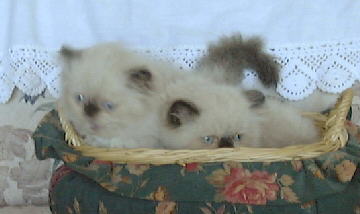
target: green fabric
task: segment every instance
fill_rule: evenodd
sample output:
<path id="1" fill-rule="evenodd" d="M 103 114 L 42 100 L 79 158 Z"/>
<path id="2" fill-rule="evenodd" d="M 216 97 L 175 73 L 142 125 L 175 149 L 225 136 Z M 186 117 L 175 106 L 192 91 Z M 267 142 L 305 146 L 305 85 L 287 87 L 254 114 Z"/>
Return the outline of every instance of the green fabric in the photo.
<path id="1" fill-rule="evenodd" d="M 78 209 L 82 213 L 132 214 L 168 213 L 172 212 L 163 212 L 168 206 L 173 213 L 184 214 L 206 214 L 210 213 L 223 214 L 231 214 L 235 213 L 248 214 L 254 213 L 258 214 L 313 214 L 317 213 L 332 214 L 349 214 L 354 213 L 360 203 L 360 192 L 359 185 L 351 184 L 346 190 L 340 194 L 334 195 L 304 204 L 290 204 L 282 206 L 269 206 L 236 204 L 226 203 L 218 203 L 210 201 L 198 202 L 190 202 L 186 201 L 176 202 L 162 202 L 156 203 L 149 200 L 144 200 L 119 196 L 106 190 L 86 177 L 75 172 L 71 172 L 65 176 L 55 187 L 50 195 L 51 197 L 51 209 L 59 214 L 70 213 L 69 209 L 76 213 L 75 210 Z M 100 212 L 98 207 L 102 203 L 106 211 Z"/>
<path id="2" fill-rule="evenodd" d="M 271 163 L 219 163 L 176 165 L 166 165 L 158 166 L 150 165 L 116 164 L 109 162 L 97 161 L 90 157 L 84 157 L 66 145 L 64 141 L 64 133 L 60 125 L 56 111 L 51 111 L 39 125 L 33 136 L 35 142 L 36 154 L 39 159 L 53 158 L 63 160 L 70 171 L 56 182 L 51 191 L 51 208 L 58 213 L 70 213 L 69 209 L 73 209 L 73 213 L 94 213 L 100 213 L 99 206 L 108 213 L 124 213 L 135 214 L 140 213 L 252 213 L 331 213 L 353 213 L 360 212 L 360 174 L 355 172 L 360 161 L 360 146 L 358 138 L 351 135 L 347 146 L 341 150 L 323 155 L 317 158 L 300 161 L 291 161 Z M 165 212 L 166 208 L 174 212 Z"/>

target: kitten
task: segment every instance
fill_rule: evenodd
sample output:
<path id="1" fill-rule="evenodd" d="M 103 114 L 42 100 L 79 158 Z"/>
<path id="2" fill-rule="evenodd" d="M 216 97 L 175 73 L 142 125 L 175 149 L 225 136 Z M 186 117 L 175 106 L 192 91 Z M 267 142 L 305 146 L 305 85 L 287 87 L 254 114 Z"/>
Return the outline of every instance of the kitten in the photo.
<path id="1" fill-rule="evenodd" d="M 320 138 L 317 129 L 312 120 L 301 116 L 300 112 L 291 106 L 285 105 L 275 100 L 267 99 L 261 92 L 253 90 L 245 91 L 240 91 L 234 87 L 223 85 L 212 85 L 204 79 L 198 79 L 194 78 L 190 80 L 178 82 L 167 89 L 167 103 L 161 111 L 162 113 L 161 120 L 163 121 L 160 131 L 160 140 L 163 146 L 168 149 L 205 149 L 241 147 L 258 147 L 273 148 L 299 144 L 306 144 L 318 142 Z"/>
<path id="2" fill-rule="evenodd" d="M 258 125 L 259 119 L 251 109 L 251 104 L 239 90 L 230 86 L 213 84 L 213 82 L 195 74 L 190 78 L 178 82 L 169 86 L 166 90 L 164 100 L 166 101 L 164 106 L 160 110 L 161 119 L 162 123 L 160 129 L 160 140 L 162 145 L 168 149 L 207 149 L 227 147 L 233 147 L 241 145 L 246 146 L 259 146 L 260 131 L 258 129 Z"/>
<path id="3" fill-rule="evenodd" d="M 296 101 L 290 101 L 280 96 L 276 91 L 276 85 L 279 79 L 279 66 L 274 62 L 274 58 L 263 50 L 262 40 L 258 38 L 254 37 L 244 40 L 239 33 L 234 35 L 222 38 L 217 42 L 209 45 L 207 51 L 208 55 L 200 59 L 199 63 L 196 70 L 198 72 L 211 77 L 217 82 L 240 86 L 242 88 L 248 90 L 252 89 L 259 90 L 264 93 L 267 97 L 272 97 L 287 103 L 303 111 L 321 112 L 332 108 L 337 101 L 338 95 L 327 93 L 317 90 L 314 93 L 302 100 Z M 252 69 L 258 74 L 260 81 L 255 85 L 249 88 L 241 83 L 244 78 L 244 68 Z"/>
<path id="4" fill-rule="evenodd" d="M 63 63 L 64 70 L 62 73 L 62 92 L 58 104 L 64 117 L 72 123 L 79 134 L 84 137 L 86 143 L 93 146 L 108 147 L 137 148 L 141 147 L 152 148 L 159 148 L 158 133 L 158 118 L 157 111 L 159 103 L 159 97 L 157 94 L 165 87 L 164 83 L 171 82 L 176 75 L 173 76 L 172 68 L 163 64 L 152 61 L 130 52 L 116 43 L 107 43 L 98 45 L 82 50 L 75 50 L 64 46 L 61 50 L 61 56 Z"/>

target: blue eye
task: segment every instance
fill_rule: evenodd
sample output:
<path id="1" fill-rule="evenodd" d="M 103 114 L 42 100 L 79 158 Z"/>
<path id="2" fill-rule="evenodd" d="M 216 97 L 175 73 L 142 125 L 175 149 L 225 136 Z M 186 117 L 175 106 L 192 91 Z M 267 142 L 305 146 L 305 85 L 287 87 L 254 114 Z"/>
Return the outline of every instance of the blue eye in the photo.
<path id="1" fill-rule="evenodd" d="M 203 137 L 202 141 L 204 142 L 202 143 L 209 144 L 213 144 L 214 141 L 214 137 L 210 136 L 206 136 L 204 137 Z"/>
<path id="2" fill-rule="evenodd" d="M 79 95 L 76 95 L 75 99 L 77 100 L 75 101 L 82 102 L 85 100 L 85 96 L 81 94 L 77 94 Z"/>
<path id="3" fill-rule="evenodd" d="M 113 110 L 115 106 L 114 105 L 114 104 L 110 102 L 108 102 L 104 103 L 105 110 L 106 109 L 110 111 Z"/>
<path id="4" fill-rule="evenodd" d="M 234 141 L 240 141 L 242 136 L 241 134 L 236 134 L 234 137 Z"/>

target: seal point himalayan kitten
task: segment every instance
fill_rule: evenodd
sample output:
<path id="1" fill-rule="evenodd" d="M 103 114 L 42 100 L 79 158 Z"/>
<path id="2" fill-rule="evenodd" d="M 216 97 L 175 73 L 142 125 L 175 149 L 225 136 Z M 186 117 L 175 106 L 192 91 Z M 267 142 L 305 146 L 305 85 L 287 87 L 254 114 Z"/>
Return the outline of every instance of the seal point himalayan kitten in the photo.
<path id="1" fill-rule="evenodd" d="M 211 81 L 195 74 L 185 81 L 180 81 L 168 87 L 165 94 L 165 104 L 160 110 L 161 119 L 160 140 L 162 145 L 168 149 L 200 149 L 229 148 L 239 146 L 259 146 L 260 141 L 259 118 L 251 109 L 252 105 L 247 99 L 245 95 L 236 88 L 226 85 L 215 84 Z"/>
<path id="2" fill-rule="evenodd" d="M 172 149 L 205 149 L 242 147 L 256 147 L 271 148 L 288 146 L 290 145 L 315 143 L 320 139 L 317 129 L 311 119 L 302 117 L 300 112 L 293 107 L 283 104 L 276 100 L 267 100 L 261 92 L 255 90 L 241 91 L 234 87 L 223 85 L 211 85 L 205 80 L 191 78 L 189 81 L 182 81 L 168 88 L 168 102 L 165 106 L 165 110 L 161 110 L 162 114 L 161 118 L 163 122 L 160 131 L 160 139 L 161 143 L 165 148 Z"/>
<path id="3" fill-rule="evenodd" d="M 164 90 L 164 83 L 171 82 L 174 73 L 172 68 L 164 64 L 155 62 L 131 52 L 117 43 L 102 43 L 89 48 L 78 50 L 67 47 L 63 47 L 60 52 L 63 64 L 63 70 L 61 80 L 62 85 L 61 95 L 58 104 L 63 117 L 72 123 L 78 133 L 84 138 L 86 143 L 93 146 L 106 147 L 137 148 L 159 148 L 158 131 L 158 120 L 157 109 L 159 104 L 157 92 Z"/>

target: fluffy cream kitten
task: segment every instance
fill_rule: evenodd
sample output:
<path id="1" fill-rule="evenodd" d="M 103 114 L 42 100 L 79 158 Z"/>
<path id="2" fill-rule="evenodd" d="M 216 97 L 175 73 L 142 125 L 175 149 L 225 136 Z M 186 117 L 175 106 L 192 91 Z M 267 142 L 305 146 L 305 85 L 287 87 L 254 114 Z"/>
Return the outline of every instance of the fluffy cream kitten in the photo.
<path id="1" fill-rule="evenodd" d="M 158 118 L 157 111 L 159 103 L 159 98 L 158 93 L 163 90 L 166 84 L 177 78 L 172 71 L 174 69 L 166 65 L 149 60 L 133 53 L 122 47 L 116 43 L 108 43 L 106 44 L 101 44 L 82 50 L 76 50 L 64 47 L 61 51 L 64 67 L 62 74 L 62 90 L 61 97 L 58 102 L 61 111 L 64 117 L 72 123 L 77 131 L 85 138 L 86 143 L 94 146 L 109 147 L 137 148 L 141 147 L 154 148 L 159 148 L 158 133 Z"/>
<path id="2" fill-rule="evenodd" d="M 209 44 L 207 51 L 207 56 L 200 59 L 196 71 L 213 78 L 217 83 L 225 83 L 238 86 L 247 90 L 253 89 L 261 91 L 268 97 L 272 97 L 287 103 L 303 111 L 320 112 L 332 108 L 336 102 L 338 95 L 327 93 L 317 90 L 314 93 L 302 100 L 296 101 L 292 101 L 282 98 L 276 91 L 276 85 L 279 78 L 279 67 L 274 61 L 274 59 L 271 55 L 267 54 L 263 48 L 262 40 L 256 37 L 252 37 L 248 39 L 243 39 L 240 34 L 235 34 L 231 36 L 220 38 L 217 42 Z M 255 85 L 250 88 L 244 86 L 241 82 L 244 77 L 244 69 L 252 69 L 258 74 L 260 81 Z"/>
<path id="3" fill-rule="evenodd" d="M 282 147 L 290 145 L 315 143 L 320 139 L 318 131 L 312 120 L 301 116 L 301 113 L 296 108 L 283 104 L 276 100 L 265 100 L 265 96 L 261 92 L 253 90 L 240 92 L 237 88 L 225 85 L 217 84 L 212 84 L 203 78 L 199 78 L 195 76 L 187 81 L 180 81 L 167 89 L 167 94 L 165 107 L 161 109 L 161 115 L 162 125 L 160 131 L 160 139 L 161 143 L 165 148 L 172 149 L 207 149 L 244 146 L 249 147 Z"/>
<path id="4" fill-rule="evenodd" d="M 160 139 L 163 146 L 168 149 L 209 149 L 222 147 L 247 146 L 259 146 L 260 131 L 258 127 L 259 119 L 257 115 L 251 110 L 251 104 L 239 90 L 233 87 L 225 85 L 218 85 L 195 74 L 194 74 L 186 80 L 183 80 L 169 86 L 166 90 L 164 100 L 166 100 L 165 104 L 160 110 L 162 124 L 160 130 Z"/>

